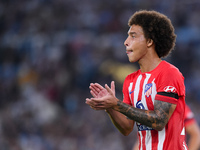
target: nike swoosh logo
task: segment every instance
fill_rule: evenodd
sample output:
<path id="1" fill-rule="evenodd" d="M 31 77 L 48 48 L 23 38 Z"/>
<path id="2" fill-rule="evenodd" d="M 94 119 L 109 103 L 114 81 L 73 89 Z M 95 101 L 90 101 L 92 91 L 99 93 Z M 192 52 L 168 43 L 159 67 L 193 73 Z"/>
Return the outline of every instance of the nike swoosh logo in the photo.
<path id="1" fill-rule="evenodd" d="M 135 91 L 134 90 L 130 92 L 128 93 L 131 94 Z"/>

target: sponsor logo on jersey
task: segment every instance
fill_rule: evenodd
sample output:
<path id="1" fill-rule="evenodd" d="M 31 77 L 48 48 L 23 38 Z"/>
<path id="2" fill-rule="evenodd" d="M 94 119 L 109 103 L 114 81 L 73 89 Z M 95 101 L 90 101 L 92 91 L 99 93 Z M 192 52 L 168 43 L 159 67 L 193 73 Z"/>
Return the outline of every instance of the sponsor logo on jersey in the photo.
<path id="1" fill-rule="evenodd" d="M 136 104 L 136 108 L 143 109 L 145 109 L 143 104 L 142 103 L 140 99 Z"/>
<path id="2" fill-rule="evenodd" d="M 145 85 L 145 88 L 144 92 L 145 96 L 149 97 L 152 93 L 152 83 L 149 83 Z"/>
<path id="3" fill-rule="evenodd" d="M 142 125 L 137 123 L 138 131 L 148 130 L 152 130 L 154 129 L 145 125 Z"/>
<path id="4" fill-rule="evenodd" d="M 165 92 L 170 92 L 175 93 L 176 92 L 176 88 L 172 86 L 166 86 L 164 89 Z"/>

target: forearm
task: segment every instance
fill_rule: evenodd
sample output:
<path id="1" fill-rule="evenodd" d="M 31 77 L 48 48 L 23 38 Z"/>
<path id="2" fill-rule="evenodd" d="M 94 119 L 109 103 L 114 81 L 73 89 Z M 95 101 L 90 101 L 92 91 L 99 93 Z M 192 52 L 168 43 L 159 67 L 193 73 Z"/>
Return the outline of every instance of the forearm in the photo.
<path id="1" fill-rule="evenodd" d="M 166 124 L 168 120 L 168 116 L 169 117 L 167 113 L 160 111 L 158 112 L 149 110 L 145 110 L 132 107 L 126 104 L 121 101 L 118 101 L 117 106 L 114 107 L 114 110 L 118 111 L 125 115 L 131 119 L 135 121 L 140 123 L 149 127 L 151 127 L 157 130 L 162 130 L 163 128 Z"/>
<path id="2" fill-rule="evenodd" d="M 126 136 L 132 131 L 134 126 L 134 122 L 133 120 L 129 120 L 125 115 L 119 112 L 112 109 L 107 109 L 106 111 L 108 114 L 112 122 L 121 133 Z"/>
<path id="3" fill-rule="evenodd" d="M 130 120 L 136 121 L 142 124 L 160 131 L 164 128 L 175 109 L 176 108 L 176 104 L 174 104 L 157 100 L 154 101 L 154 110 L 148 110 L 140 109 L 136 108 L 124 103 L 116 98 L 114 92 L 106 85 L 105 84 L 105 89 L 104 88 L 97 85 L 98 86 L 90 89 L 95 92 L 91 92 L 94 97 L 95 98 L 88 99 L 87 97 L 86 102 L 91 107 L 96 110 L 108 109 L 112 108 L 114 111 L 109 112 L 111 119 L 118 129 L 122 131 L 127 128 L 127 125 L 129 127 L 126 122 L 128 122 L 127 120 L 132 119 Z M 125 115 L 125 116 L 121 117 L 123 116 L 115 111 L 117 111 Z M 114 85 L 110 88 L 114 89 Z M 125 117 L 126 115 L 129 119 Z M 126 118 L 126 121 L 123 119 Z M 105 91 L 106 88 L 107 91 Z"/>

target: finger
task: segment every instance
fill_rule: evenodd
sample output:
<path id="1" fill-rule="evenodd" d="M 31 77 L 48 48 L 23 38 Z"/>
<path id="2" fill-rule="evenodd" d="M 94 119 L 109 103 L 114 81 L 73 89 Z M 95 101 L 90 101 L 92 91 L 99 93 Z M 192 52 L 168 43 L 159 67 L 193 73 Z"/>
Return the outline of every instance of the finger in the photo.
<path id="1" fill-rule="evenodd" d="M 87 97 L 85 103 L 88 104 L 90 104 L 91 100 L 88 98 Z"/>
<path id="2" fill-rule="evenodd" d="M 97 96 L 99 90 L 98 90 L 94 84 L 92 82 L 89 87 L 91 91 L 92 90 Z"/>
<path id="3" fill-rule="evenodd" d="M 113 95 L 113 93 L 109 86 L 106 84 L 105 83 L 105 87 L 108 92 Z"/>
<path id="4" fill-rule="evenodd" d="M 102 89 L 100 90 L 104 89 L 104 87 L 98 83 L 93 84 L 100 89 Z"/>
<path id="5" fill-rule="evenodd" d="M 87 104 L 92 108 L 95 106 L 91 99 L 87 98 L 86 99 L 85 103 Z"/>
<path id="6" fill-rule="evenodd" d="M 111 89 L 115 95 L 115 82 L 113 80 L 111 83 Z"/>
<path id="7" fill-rule="evenodd" d="M 97 91 L 105 90 L 103 89 L 105 88 L 98 83 L 95 83 L 94 85 Z"/>
<path id="8" fill-rule="evenodd" d="M 97 93 L 91 90 L 90 92 L 93 97 L 97 97 Z"/>
<path id="9" fill-rule="evenodd" d="M 93 97 L 97 97 L 97 96 L 99 92 L 97 91 L 92 87 L 90 87 L 90 93 L 91 93 Z"/>
<path id="10" fill-rule="evenodd" d="M 91 98 L 90 101 L 96 104 L 102 104 L 103 102 L 103 98 Z"/>
<path id="11" fill-rule="evenodd" d="M 91 99 L 87 98 L 86 99 L 86 104 L 90 105 L 91 106 L 102 106 L 103 102 L 104 101 L 100 98 L 89 98 Z"/>
<path id="12" fill-rule="evenodd" d="M 100 85 L 101 84 L 95 83 L 96 84 L 91 83 L 89 88 L 90 88 L 91 91 L 89 92 L 91 93 L 93 97 L 98 97 L 99 93 L 100 93 L 106 89 L 104 88 Z M 101 93 L 101 95 L 102 95 L 102 94 Z"/>
<path id="13" fill-rule="evenodd" d="M 105 106 L 104 105 L 100 103 L 95 101 L 95 102 L 90 99 L 87 98 L 86 100 L 86 104 L 88 104 L 92 109 L 97 110 L 104 110 L 105 108 Z"/>

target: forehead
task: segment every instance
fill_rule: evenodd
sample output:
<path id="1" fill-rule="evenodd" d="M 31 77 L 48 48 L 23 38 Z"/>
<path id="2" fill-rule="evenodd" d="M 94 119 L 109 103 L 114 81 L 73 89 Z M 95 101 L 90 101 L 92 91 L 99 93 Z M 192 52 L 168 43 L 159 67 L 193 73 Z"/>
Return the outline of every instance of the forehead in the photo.
<path id="1" fill-rule="evenodd" d="M 131 26 L 130 27 L 128 33 L 129 34 L 144 34 L 142 27 L 138 25 L 133 25 Z"/>

